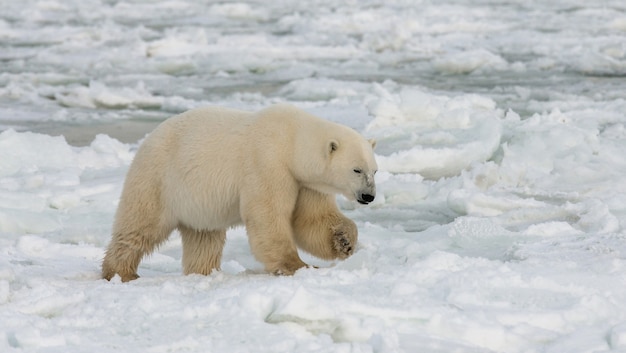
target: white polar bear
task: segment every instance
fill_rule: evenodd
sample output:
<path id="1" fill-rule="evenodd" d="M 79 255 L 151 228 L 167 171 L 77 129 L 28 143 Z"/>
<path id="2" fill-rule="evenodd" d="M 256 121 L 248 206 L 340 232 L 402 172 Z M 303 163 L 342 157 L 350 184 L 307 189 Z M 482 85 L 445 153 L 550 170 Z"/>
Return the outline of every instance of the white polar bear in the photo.
<path id="1" fill-rule="evenodd" d="M 342 194 L 365 205 L 375 199 L 374 175 L 378 168 L 372 152 L 376 142 L 367 140 L 348 127 L 323 120 L 289 105 L 277 105 L 256 113 L 213 107 L 195 109 L 164 121 L 145 139 L 129 169 L 116 215 L 112 238 L 102 264 L 102 277 L 110 280 L 117 272 L 125 282 L 137 278 L 137 268 L 142 257 L 151 252 L 177 228 L 180 232 L 183 245 L 183 268 L 185 273 L 209 274 L 213 269 L 219 269 L 226 229 L 243 223 L 247 231 L 252 252 L 269 272 L 288 275 L 307 265 L 299 258 L 297 247 L 323 259 L 345 258 L 351 255 L 357 240 L 356 224 L 338 211 L 333 194 Z"/>

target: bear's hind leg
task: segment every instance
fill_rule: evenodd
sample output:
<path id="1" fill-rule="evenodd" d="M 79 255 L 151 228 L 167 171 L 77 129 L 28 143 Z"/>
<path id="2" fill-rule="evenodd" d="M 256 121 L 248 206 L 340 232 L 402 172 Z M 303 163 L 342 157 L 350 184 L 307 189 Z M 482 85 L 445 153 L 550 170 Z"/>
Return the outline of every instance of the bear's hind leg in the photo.
<path id="1" fill-rule="evenodd" d="M 183 270 L 185 275 L 194 273 L 208 275 L 214 270 L 219 270 L 221 262 L 221 258 L 226 236 L 226 230 L 216 230 L 212 231 L 204 230 L 196 230 L 183 225 L 179 225 L 183 247 L 183 255 L 182 259 L 183 265 Z"/>
<path id="2" fill-rule="evenodd" d="M 122 282 L 127 282 L 138 278 L 137 271 L 140 261 L 145 255 L 150 253 L 160 244 L 167 239 L 172 230 L 161 227 L 146 227 L 136 230 L 130 231 L 119 227 L 123 229 L 116 229 L 106 252 L 102 265 L 102 278 L 109 280 L 117 274 L 120 275 Z"/>

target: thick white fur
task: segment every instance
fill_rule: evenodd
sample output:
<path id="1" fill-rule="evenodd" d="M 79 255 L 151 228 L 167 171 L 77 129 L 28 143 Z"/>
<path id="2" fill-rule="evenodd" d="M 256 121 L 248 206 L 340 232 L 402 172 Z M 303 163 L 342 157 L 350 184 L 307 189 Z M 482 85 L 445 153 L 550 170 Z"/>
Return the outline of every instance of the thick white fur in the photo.
<path id="1" fill-rule="evenodd" d="M 305 265 L 298 255 L 296 246 L 323 259 L 344 258 L 351 255 L 357 240 L 357 230 L 355 224 L 338 211 L 333 195 L 340 193 L 353 200 L 369 202 L 375 194 L 374 175 L 377 168 L 373 155 L 373 143 L 347 127 L 320 119 L 288 105 L 277 105 L 256 113 L 213 107 L 195 109 L 166 120 L 147 137 L 138 151 L 128 173 L 116 215 L 112 238 L 103 262 L 102 276 L 110 280 L 117 272 L 124 282 L 137 278 L 137 268 L 143 256 L 153 251 L 176 227 L 180 230 L 183 243 L 183 272 L 208 274 L 219 266 L 227 228 L 245 223 L 253 255 L 272 273 L 291 274 Z"/>

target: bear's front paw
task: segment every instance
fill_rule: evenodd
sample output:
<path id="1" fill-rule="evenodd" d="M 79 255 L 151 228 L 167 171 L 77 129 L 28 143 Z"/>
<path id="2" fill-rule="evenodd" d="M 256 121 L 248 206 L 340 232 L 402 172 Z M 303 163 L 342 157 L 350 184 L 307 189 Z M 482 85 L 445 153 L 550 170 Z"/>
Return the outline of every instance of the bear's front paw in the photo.
<path id="1" fill-rule="evenodd" d="M 296 260 L 286 261 L 274 267 L 269 271 L 275 275 L 292 275 L 299 269 L 304 267 L 308 267 L 308 265 L 299 259 Z"/>
<path id="2" fill-rule="evenodd" d="M 336 230 L 333 236 L 333 247 L 338 258 L 343 259 L 347 258 L 353 254 L 355 245 L 351 240 L 346 232 L 342 230 Z"/>

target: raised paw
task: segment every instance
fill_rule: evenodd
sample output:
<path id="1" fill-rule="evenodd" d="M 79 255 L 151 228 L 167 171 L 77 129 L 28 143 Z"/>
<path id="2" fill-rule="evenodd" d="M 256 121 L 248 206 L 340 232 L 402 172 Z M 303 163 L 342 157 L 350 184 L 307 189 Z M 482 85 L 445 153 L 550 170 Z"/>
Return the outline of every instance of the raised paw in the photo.
<path id="1" fill-rule="evenodd" d="M 337 230 L 333 236 L 333 247 L 336 253 L 338 258 L 343 259 L 347 258 L 353 254 L 355 244 L 350 240 L 346 232 L 342 230 Z"/>

